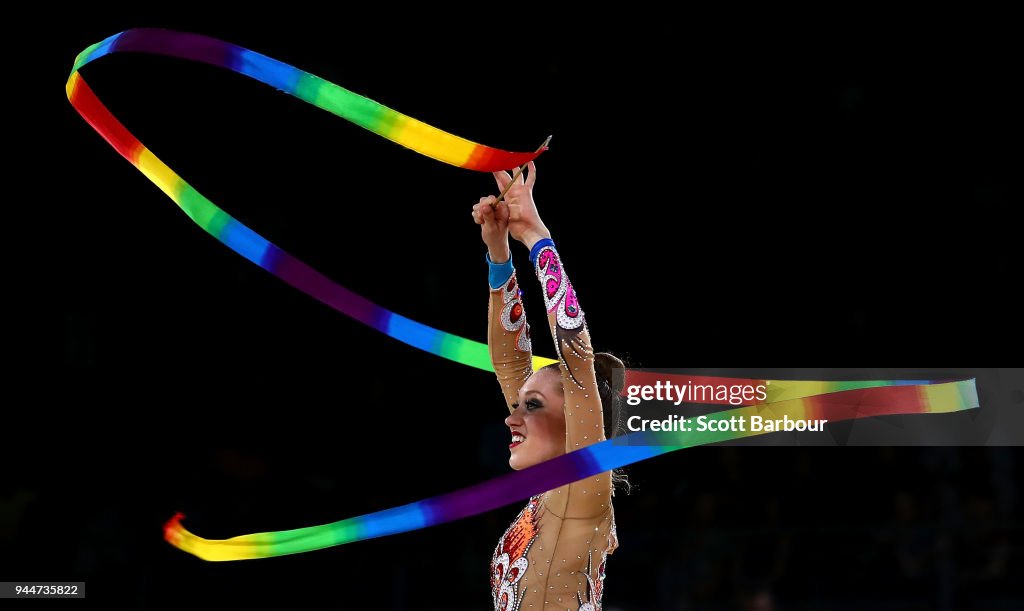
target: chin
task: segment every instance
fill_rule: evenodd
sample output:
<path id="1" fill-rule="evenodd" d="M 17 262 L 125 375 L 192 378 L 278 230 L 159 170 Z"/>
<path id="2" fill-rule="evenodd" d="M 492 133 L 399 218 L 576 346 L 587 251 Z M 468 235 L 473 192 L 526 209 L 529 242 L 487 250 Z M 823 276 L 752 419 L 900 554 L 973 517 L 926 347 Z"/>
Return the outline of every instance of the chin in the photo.
<path id="1" fill-rule="evenodd" d="M 509 459 L 509 463 L 510 467 L 514 470 L 521 470 L 531 466 L 537 462 L 532 462 L 525 457 L 521 455 L 512 455 Z"/>

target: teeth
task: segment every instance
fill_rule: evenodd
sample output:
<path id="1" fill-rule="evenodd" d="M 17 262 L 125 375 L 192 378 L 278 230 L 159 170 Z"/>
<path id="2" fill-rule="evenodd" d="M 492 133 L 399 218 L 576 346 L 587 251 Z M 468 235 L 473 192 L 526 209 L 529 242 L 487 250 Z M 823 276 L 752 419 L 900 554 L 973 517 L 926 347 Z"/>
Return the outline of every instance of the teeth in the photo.
<path id="1" fill-rule="evenodd" d="M 512 437 L 512 442 L 514 443 L 521 442 L 525 440 L 524 436 L 518 434 L 514 434 Z"/>

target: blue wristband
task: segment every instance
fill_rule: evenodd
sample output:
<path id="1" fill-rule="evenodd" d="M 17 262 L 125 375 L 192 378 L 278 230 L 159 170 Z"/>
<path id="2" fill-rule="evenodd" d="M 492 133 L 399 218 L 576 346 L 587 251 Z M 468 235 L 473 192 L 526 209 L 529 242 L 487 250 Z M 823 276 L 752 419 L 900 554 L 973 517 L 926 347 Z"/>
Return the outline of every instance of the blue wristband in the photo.
<path id="1" fill-rule="evenodd" d="M 511 277 L 514 272 L 514 268 L 512 263 L 511 256 L 506 262 L 500 263 L 495 263 L 489 258 L 489 253 L 485 253 L 485 259 L 489 267 L 489 273 L 488 278 L 491 289 L 497 289 L 505 284 Z"/>
<path id="2" fill-rule="evenodd" d="M 552 239 L 548 238 L 543 238 L 534 244 L 530 253 L 530 260 L 532 265 L 536 266 L 536 260 L 541 250 L 545 247 L 549 246 L 554 248 L 554 243 Z"/>

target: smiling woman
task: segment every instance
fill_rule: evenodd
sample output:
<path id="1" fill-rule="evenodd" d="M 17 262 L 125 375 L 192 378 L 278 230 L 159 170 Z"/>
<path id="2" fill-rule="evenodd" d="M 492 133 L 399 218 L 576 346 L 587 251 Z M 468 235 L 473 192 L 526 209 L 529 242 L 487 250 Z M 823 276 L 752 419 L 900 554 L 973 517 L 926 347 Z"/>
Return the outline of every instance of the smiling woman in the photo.
<path id="1" fill-rule="evenodd" d="M 594 354 L 582 310 L 547 229 L 540 219 L 531 193 L 537 175 L 532 161 L 527 178 L 494 172 L 499 188 L 508 193 L 507 203 L 490 195 L 474 206 L 473 219 L 482 226 L 482 237 L 488 249 L 490 297 L 488 343 L 493 365 L 510 413 L 505 420 L 511 435 L 509 464 L 515 470 L 523 469 L 604 440 L 615 433 L 618 421 L 619 390 L 611 383 L 613 369 L 624 364 L 607 353 Z M 501 538 L 491 561 L 491 587 L 495 610 L 557 607 L 591 611 L 601 607 L 606 557 L 618 547 L 613 507 L 613 472 L 609 471 L 533 496 Z M 530 250 L 530 259 L 543 291 L 547 315 L 559 361 L 533 372 L 531 344 L 519 283 L 511 263 L 508 241 L 509 233 Z"/>

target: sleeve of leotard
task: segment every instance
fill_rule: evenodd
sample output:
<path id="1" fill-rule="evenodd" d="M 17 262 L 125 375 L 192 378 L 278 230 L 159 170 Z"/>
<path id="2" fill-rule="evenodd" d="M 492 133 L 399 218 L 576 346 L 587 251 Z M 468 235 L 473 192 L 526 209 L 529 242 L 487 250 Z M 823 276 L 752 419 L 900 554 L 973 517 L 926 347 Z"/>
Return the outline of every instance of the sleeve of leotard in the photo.
<path id="1" fill-rule="evenodd" d="M 566 452 L 575 451 L 605 439 L 601 400 L 598 391 L 592 346 L 583 311 L 554 244 L 549 238 L 540 241 L 532 248 L 530 258 L 542 289 L 548 320 L 557 352 L 563 385 L 566 428 Z M 611 486 L 611 471 L 562 487 L 554 496 L 562 499 L 563 517 L 593 517 L 609 508 Z"/>
<path id="2" fill-rule="evenodd" d="M 532 372 L 532 352 L 528 325 L 522 301 L 522 294 L 515 271 L 510 260 L 501 264 L 495 264 L 485 255 L 489 268 L 489 283 L 490 291 L 488 313 L 488 346 L 492 364 L 509 412 L 513 411 L 512 405 L 517 402 L 520 388 Z"/>

